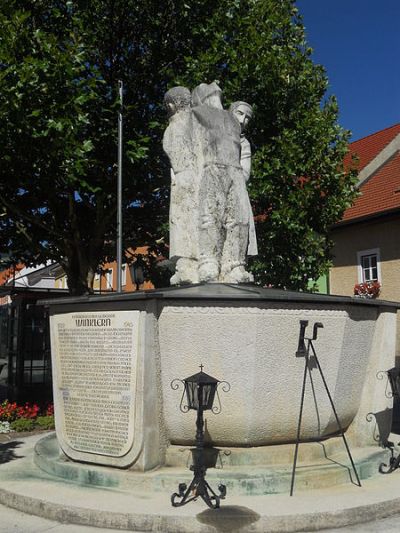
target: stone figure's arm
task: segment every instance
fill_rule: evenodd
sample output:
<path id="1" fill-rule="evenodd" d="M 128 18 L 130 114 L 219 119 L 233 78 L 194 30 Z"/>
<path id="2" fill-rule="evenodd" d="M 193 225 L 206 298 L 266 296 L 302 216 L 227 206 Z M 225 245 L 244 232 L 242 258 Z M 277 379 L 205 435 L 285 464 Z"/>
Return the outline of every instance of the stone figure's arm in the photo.
<path id="1" fill-rule="evenodd" d="M 174 124 L 170 124 L 165 131 L 163 139 L 163 148 L 169 159 L 171 167 L 176 175 L 185 172 L 192 171 L 194 167 L 194 162 L 193 143 L 190 116 L 186 114 L 178 117 Z"/>
<path id="2" fill-rule="evenodd" d="M 171 130 L 171 126 L 168 126 L 165 131 L 164 134 L 162 143 L 164 152 L 165 152 L 168 157 L 169 160 L 172 167 L 173 153 L 173 133 Z"/>
<path id="3" fill-rule="evenodd" d="M 175 134 L 176 132 L 171 131 L 171 125 L 166 130 L 164 134 L 163 141 L 163 147 L 164 151 L 167 155 L 171 166 L 171 177 L 173 182 L 175 175 L 181 171 L 180 164 L 179 149 L 181 149 L 181 146 L 179 146 L 179 136 Z"/>
<path id="4" fill-rule="evenodd" d="M 249 180 L 251 172 L 251 147 L 249 142 L 244 136 L 241 140 L 241 155 L 240 162 L 243 172 L 244 178 L 246 182 Z"/>

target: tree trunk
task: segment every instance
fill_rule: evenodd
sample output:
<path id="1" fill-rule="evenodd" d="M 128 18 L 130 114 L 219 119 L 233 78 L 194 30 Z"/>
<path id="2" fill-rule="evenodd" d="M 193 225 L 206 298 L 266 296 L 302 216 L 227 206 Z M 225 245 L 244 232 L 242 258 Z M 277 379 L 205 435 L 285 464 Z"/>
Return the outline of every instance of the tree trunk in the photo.
<path id="1" fill-rule="evenodd" d="M 104 242 L 105 241 L 96 234 L 88 243 L 82 238 L 80 222 L 76 212 L 76 204 L 73 191 L 69 192 L 69 216 L 71 227 L 71 234 L 69 239 L 65 239 L 64 243 L 66 251 L 66 256 L 62 265 L 66 273 L 67 277 L 69 291 L 71 295 L 77 296 L 94 293 L 93 287 L 94 275 L 98 267 Z"/>
<path id="2" fill-rule="evenodd" d="M 98 258 L 91 255 L 91 249 L 87 250 L 82 244 L 69 242 L 67 248 L 67 256 L 60 262 L 67 276 L 68 288 L 71 295 L 77 296 L 94 293 L 93 286 L 94 276 L 99 263 Z"/>

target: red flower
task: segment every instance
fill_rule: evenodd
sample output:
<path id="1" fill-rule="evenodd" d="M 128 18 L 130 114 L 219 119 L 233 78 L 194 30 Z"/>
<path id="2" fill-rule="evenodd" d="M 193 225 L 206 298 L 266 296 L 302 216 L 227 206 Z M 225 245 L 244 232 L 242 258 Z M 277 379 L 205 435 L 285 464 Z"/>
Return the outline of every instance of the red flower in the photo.
<path id="1" fill-rule="evenodd" d="M 375 298 L 379 296 L 381 285 L 378 281 L 369 281 L 371 282 L 366 282 L 355 285 L 354 290 L 354 295 L 366 298 Z"/>
<path id="2" fill-rule="evenodd" d="M 54 413 L 54 409 L 53 404 L 48 404 L 42 409 L 36 404 L 31 404 L 27 402 L 23 405 L 19 405 L 15 402 L 11 403 L 7 400 L 6 400 L 0 404 L 0 421 L 6 421 L 11 422 L 15 420 L 20 418 L 31 419 L 33 420 L 37 418 L 41 412 L 47 416 L 52 416 Z"/>

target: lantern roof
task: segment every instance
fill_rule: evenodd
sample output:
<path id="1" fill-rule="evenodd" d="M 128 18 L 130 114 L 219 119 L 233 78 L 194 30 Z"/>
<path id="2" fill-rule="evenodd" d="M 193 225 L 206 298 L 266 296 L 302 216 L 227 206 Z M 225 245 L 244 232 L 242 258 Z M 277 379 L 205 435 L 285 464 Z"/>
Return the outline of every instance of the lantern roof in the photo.
<path id="1" fill-rule="evenodd" d="M 205 373 L 201 370 L 201 371 L 191 376 L 184 379 L 183 381 L 186 382 L 198 383 L 207 384 L 214 384 L 219 383 L 219 380 Z"/>
<path id="2" fill-rule="evenodd" d="M 396 377 L 400 375 L 400 368 L 398 367 L 394 367 L 390 369 L 387 372 L 394 377 Z"/>

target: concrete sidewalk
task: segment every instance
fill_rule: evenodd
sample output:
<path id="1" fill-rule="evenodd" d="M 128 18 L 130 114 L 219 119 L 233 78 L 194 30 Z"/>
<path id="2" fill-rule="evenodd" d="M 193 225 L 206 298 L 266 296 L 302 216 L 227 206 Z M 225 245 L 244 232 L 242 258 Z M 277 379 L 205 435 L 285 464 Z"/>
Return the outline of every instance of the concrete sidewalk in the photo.
<path id="1" fill-rule="evenodd" d="M 46 532 L 57 533 L 103 533 L 112 531 L 116 530 L 95 528 L 72 524 L 64 524 L 54 521 L 45 519 L 37 516 L 31 515 L 0 505 L 0 533 L 42 533 Z"/>
<path id="2" fill-rule="evenodd" d="M 106 533 L 115 532 L 115 529 L 108 529 L 71 524 L 65 524 L 58 522 L 31 515 L 0 505 L 0 533 L 43 533 L 47 532 L 56 533 Z M 329 529 L 322 530 L 327 533 L 344 533 L 348 532 L 357 533 L 399 533 L 400 529 L 400 515 L 396 515 L 388 518 L 363 524 L 341 528 Z"/>

